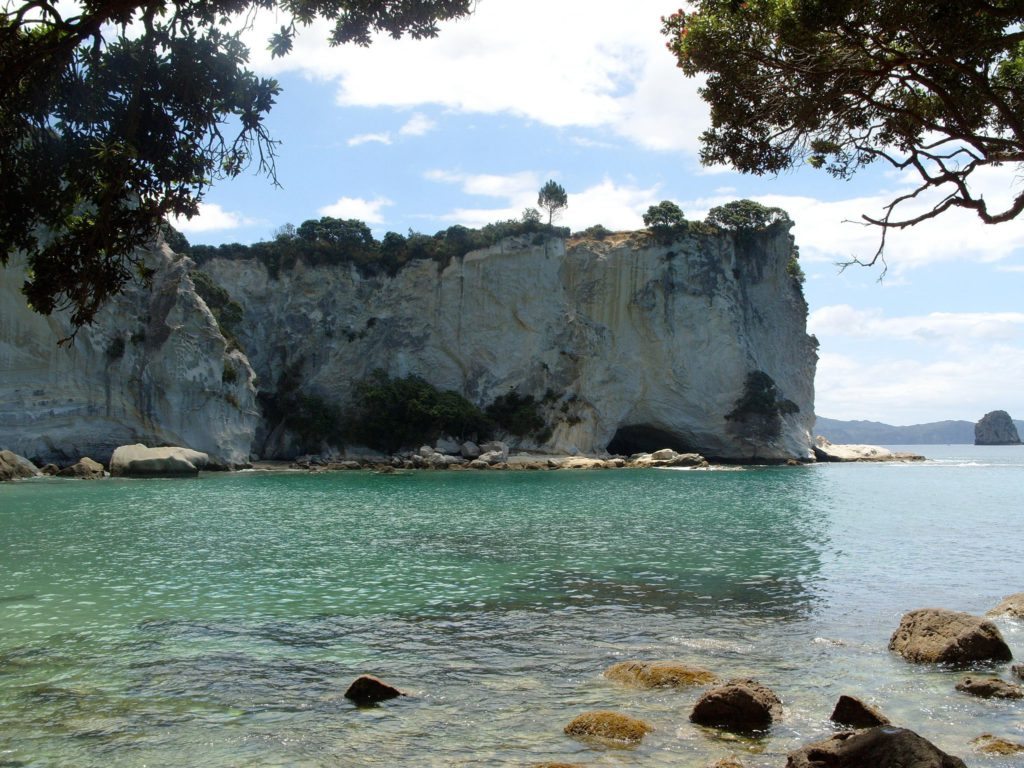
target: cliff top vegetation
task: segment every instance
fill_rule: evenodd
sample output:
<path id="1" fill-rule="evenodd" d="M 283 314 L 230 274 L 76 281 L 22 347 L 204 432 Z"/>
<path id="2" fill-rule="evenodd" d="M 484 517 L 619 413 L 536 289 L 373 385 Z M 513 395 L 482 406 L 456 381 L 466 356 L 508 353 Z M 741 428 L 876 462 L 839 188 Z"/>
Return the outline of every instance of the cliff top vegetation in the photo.
<path id="1" fill-rule="evenodd" d="M 521 219 L 511 219 L 476 228 L 455 225 L 428 235 L 410 230 L 407 235 L 389 231 L 378 241 L 366 223 L 360 220 L 328 217 L 306 220 L 298 226 L 287 224 L 279 228 L 273 239 L 249 245 L 232 243 L 216 246 L 200 245 L 190 246 L 183 236 L 170 229 L 164 238 L 176 251 L 188 253 L 200 266 L 213 259 L 258 260 L 274 278 L 300 261 L 310 266 L 332 266 L 353 265 L 364 275 L 393 275 L 414 260 L 431 260 L 443 267 L 473 251 L 489 247 L 511 237 L 526 237 L 537 245 L 550 237 L 619 242 L 625 237 L 636 236 L 635 232 L 615 232 L 599 224 L 574 233 L 569 228 L 543 223 L 535 209 L 527 209 Z M 705 221 L 687 221 L 680 207 L 668 200 L 650 207 L 644 217 L 648 235 L 661 243 L 688 235 L 716 235 L 726 231 L 740 238 L 778 227 L 790 228 L 793 222 L 781 208 L 770 208 L 750 200 L 739 200 L 711 209 Z"/>

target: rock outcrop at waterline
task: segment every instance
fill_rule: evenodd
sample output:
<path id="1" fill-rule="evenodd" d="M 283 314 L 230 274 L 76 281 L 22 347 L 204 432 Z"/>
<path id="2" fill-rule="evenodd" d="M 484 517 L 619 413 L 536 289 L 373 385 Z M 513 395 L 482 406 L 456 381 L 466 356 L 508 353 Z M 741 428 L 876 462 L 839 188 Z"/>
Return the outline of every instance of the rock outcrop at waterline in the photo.
<path id="1" fill-rule="evenodd" d="M 243 353 L 231 349 L 204 301 L 197 295 L 189 275 L 192 262 L 163 248 L 141 255 L 154 271 L 150 288 L 134 283 L 101 310 L 94 325 L 82 328 L 65 347 L 57 343 L 73 330 L 62 312 L 46 317 L 30 311 L 20 290 L 26 275 L 15 257 L 0 272 L 0 445 L 39 463 L 53 462 L 62 465 L 86 455 L 106 463 L 117 446 L 130 443 L 187 445 L 229 465 L 247 462 L 259 415 L 255 400 L 254 374 Z"/>
<path id="2" fill-rule="evenodd" d="M 988 445 L 992 446 L 1005 445 L 1019 445 L 1021 441 L 1016 426 L 1008 413 L 1002 410 L 996 410 L 986 414 L 975 424 L 975 445 Z"/>
<path id="3" fill-rule="evenodd" d="M 510 392 L 547 399 L 550 438 L 523 445 L 556 453 L 632 453 L 666 447 L 726 460 L 812 460 L 813 386 L 817 342 L 806 333 L 806 307 L 800 287 L 789 272 L 793 240 L 783 227 L 760 232 L 689 235 L 666 245 L 641 232 L 599 240 L 512 238 L 454 260 L 442 269 L 435 261 L 413 261 L 393 276 L 364 276 L 353 267 L 310 267 L 302 263 L 273 275 L 258 261 L 213 258 L 202 267 L 245 311 L 238 335 L 265 389 L 271 392 L 285 380 L 300 382 L 302 392 L 345 407 L 356 383 L 378 368 L 396 378 L 416 373 L 440 389 L 451 389 L 481 405 Z M 278 424 L 267 424 L 254 449 L 263 457 L 286 457 L 295 450 Z"/>

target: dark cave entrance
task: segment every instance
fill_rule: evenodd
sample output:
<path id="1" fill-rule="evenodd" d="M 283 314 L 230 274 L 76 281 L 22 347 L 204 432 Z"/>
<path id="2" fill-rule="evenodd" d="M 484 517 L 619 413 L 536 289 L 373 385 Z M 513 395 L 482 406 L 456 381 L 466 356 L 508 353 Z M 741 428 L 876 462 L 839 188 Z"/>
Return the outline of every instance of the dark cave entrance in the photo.
<path id="1" fill-rule="evenodd" d="M 679 436 L 650 425 L 628 425 L 619 428 L 607 446 L 607 450 L 610 454 L 626 456 L 643 452 L 651 452 L 664 448 L 670 448 L 678 452 L 685 453 L 693 450 Z"/>

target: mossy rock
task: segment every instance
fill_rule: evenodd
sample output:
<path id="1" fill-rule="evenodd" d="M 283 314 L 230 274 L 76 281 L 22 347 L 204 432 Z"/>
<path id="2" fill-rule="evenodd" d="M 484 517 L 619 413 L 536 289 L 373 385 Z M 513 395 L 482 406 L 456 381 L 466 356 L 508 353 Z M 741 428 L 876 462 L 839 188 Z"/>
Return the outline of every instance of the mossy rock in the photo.
<path id="1" fill-rule="evenodd" d="M 592 711 L 581 714 L 569 723 L 563 731 L 568 735 L 576 738 L 591 739 L 620 744 L 638 744 L 646 734 L 654 730 L 652 726 L 640 719 L 610 711 Z"/>
<path id="2" fill-rule="evenodd" d="M 613 665 L 604 671 L 604 676 L 612 680 L 640 688 L 653 688 L 662 687 L 685 688 L 711 684 L 718 681 L 717 675 L 705 669 L 675 661 L 655 661 L 651 662 L 631 661 L 623 661 Z"/>
<path id="3" fill-rule="evenodd" d="M 989 734 L 983 734 L 970 742 L 978 752 L 989 755 L 997 755 L 1002 756 L 1024 754 L 1024 744 L 1017 743 Z"/>

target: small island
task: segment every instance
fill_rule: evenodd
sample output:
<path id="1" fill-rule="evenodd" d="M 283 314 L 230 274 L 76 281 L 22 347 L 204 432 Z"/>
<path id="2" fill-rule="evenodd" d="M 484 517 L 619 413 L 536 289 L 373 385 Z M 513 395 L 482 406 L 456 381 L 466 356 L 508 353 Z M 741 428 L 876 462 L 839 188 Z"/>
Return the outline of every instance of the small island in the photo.
<path id="1" fill-rule="evenodd" d="M 975 426 L 975 445 L 986 446 L 1019 445 L 1021 441 L 1016 426 L 1008 413 L 1002 410 L 998 410 L 987 413 Z"/>

